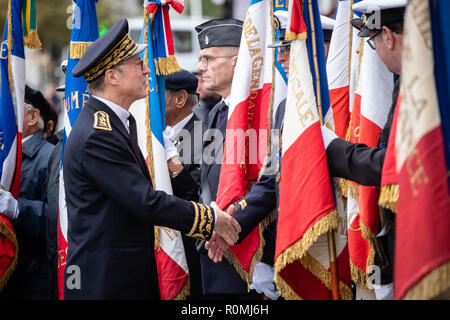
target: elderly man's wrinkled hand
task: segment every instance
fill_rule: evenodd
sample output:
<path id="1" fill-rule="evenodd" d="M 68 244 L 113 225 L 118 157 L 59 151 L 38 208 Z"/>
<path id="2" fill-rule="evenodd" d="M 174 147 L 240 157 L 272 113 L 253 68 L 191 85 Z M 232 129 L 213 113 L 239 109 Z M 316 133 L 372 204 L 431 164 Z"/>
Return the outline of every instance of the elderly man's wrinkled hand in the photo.
<path id="1" fill-rule="evenodd" d="M 208 241 L 207 241 L 205 245 L 205 249 L 208 250 L 208 257 L 216 263 L 222 261 L 224 252 L 229 248 L 229 244 L 221 237 L 216 233 L 214 231 L 213 234 L 212 238 Z"/>
<path id="2" fill-rule="evenodd" d="M 239 237 L 239 232 L 241 232 L 241 228 L 238 222 L 231 216 L 234 212 L 234 206 L 230 206 L 226 212 L 222 211 L 215 202 L 211 202 L 211 206 L 215 211 L 217 215 L 217 219 L 215 225 L 214 231 L 226 241 L 230 245 L 234 245 L 238 241 Z"/>

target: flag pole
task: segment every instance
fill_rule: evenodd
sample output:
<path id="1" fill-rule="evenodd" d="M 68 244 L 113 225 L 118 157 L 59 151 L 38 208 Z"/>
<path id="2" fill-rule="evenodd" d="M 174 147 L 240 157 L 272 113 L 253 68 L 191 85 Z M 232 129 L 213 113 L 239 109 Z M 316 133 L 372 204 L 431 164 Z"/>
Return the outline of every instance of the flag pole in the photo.
<path id="1" fill-rule="evenodd" d="M 332 229 L 327 232 L 329 257 L 330 264 L 331 282 L 332 300 L 340 300 L 339 291 L 339 282 L 337 262 L 336 255 L 336 248 L 335 243 L 334 230 Z M 315 39 L 315 35 L 314 18 L 312 6 L 312 0 L 308 0 L 309 13 L 311 24 L 311 34 L 312 41 L 315 73 L 316 75 L 316 85 L 317 91 L 316 98 L 318 111 L 320 122 L 320 126 L 323 126 L 323 119 L 321 102 L 320 87 L 320 79 L 318 63 L 317 58 L 317 47 Z"/>

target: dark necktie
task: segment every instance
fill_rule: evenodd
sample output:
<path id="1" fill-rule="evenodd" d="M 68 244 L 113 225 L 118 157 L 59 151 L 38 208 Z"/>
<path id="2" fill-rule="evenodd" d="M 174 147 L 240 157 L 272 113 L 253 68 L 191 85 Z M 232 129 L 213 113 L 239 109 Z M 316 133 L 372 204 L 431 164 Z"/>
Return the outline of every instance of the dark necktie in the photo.
<path id="1" fill-rule="evenodd" d="M 136 146 L 138 146 L 137 129 L 136 125 L 136 121 L 132 114 L 130 114 L 128 118 L 129 123 L 130 137 L 131 141 L 133 141 L 134 142 Z"/>
<path id="2" fill-rule="evenodd" d="M 227 125 L 228 115 L 228 106 L 224 103 L 226 102 L 222 101 L 218 111 L 217 119 L 216 121 L 215 128 L 220 130 L 222 132 L 223 136 L 224 139 L 225 137 L 226 129 Z"/>

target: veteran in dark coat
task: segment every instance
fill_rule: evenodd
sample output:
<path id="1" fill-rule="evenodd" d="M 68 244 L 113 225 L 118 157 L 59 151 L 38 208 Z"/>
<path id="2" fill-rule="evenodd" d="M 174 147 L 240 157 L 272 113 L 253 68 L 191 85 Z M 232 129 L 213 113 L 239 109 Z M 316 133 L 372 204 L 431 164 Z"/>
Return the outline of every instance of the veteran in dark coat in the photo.
<path id="1" fill-rule="evenodd" d="M 16 233 L 19 247 L 18 263 L 15 270 L 0 296 L 0 299 L 29 300 L 50 300 L 50 265 L 46 252 L 46 234 L 48 207 L 47 188 L 49 175 L 48 170 L 48 164 L 50 156 L 54 148 L 52 144 L 46 141 L 43 130 L 46 125 L 46 120 L 50 110 L 50 105 L 41 92 L 26 86 L 23 129 L 20 194 L 17 199 L 18 207 L 20 212 L 17 219 L 11 221 Z"/>
<path id="2" fill-rule="evenodd" d="M 213 107 L 208 116 L 207 129 L 204 137 L 201 186 L 202 190 L 201 198 L 203 203 L 207 204 L 216 199 L 218 188 L 228 114 L 228 108 L 231 90 L 231 86 L 239 49 L 243 22 L 235 19 L 212 19 L 196 27 L 199 43 L 201 49 L 197 71 L 202 74 L 203 86 L 207 89 L 221 96 L 222 100 Z M 240 276 L 234 267 L 226 260 L 216 263 L 210 260 L 206 254 L 202 254 L 200 258 L 202 270 L 203 290 L 204 294 L 209 294 L 208 298 L 217 299 L 249 299 L 247 284 Z"/>
<path id="3" fill-rule="evenodd" d="M 128 21 L 121 18 L 108 32 L 89 47 L 72 72 L 75 77 L 83 76 L 88 83 L 88 91 L 92 94 L 79 115 L 66 143 L 64 154 L 64 179 L 68 217 L 68 247 L 64 294 L 64 299 L 160 299 L 154 249 L 154 225 L 163 226 L 179 230 L 182 234 L 201 239 L 209 239 L 213 231 L 224 235 L 233 244 L 241 228 L 231 216 L 208 206 L 188 201 L 154 190 L 145 161 L 138 146 L 135 120 L 128 111 L 131 104 L 147 95 L 147 77 L 149 70 L 138 54 L 144 50 L 147 45 L 138 45 L 128 36 Z"/>

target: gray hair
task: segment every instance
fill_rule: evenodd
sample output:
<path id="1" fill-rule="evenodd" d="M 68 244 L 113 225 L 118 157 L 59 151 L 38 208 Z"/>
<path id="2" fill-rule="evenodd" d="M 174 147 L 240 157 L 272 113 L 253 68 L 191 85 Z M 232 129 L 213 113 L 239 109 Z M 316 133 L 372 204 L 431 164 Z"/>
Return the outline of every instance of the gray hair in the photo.
<path id="1" fill-rule="evenodd" d="M 88 83 L 87 87 L 87 91 L 92 94 L 95 94 L 104 90 L 105 84 L 104 80 L 105 78 L 105 74 L 103 74 L 103 75 L 96 79 Z"/>
<path id="2" fill-rule="evenodd" d="M 39 117 L 37 123 L 38 128 L 42 130 L 44 129 L 44 121 L 40 114 L 39 113 Z M 24 105 L 24 111 L 29 111 L 29 112 L 34 110 L 35 109 L 40 110 L 38 109 L 33 107 L 32 105 L 25 102 Z"/>
<path id="3" fill-rule="evenodd" d="M 199 99 L 197 94 L 194 94 L 188 93 L 187 99 L 186 103 L 190 106 L 194 106 L 198 104 L 199 103 Z"/>

